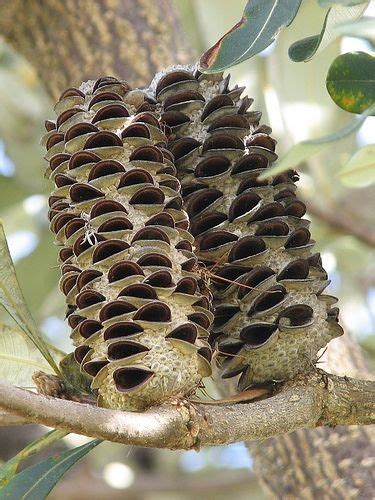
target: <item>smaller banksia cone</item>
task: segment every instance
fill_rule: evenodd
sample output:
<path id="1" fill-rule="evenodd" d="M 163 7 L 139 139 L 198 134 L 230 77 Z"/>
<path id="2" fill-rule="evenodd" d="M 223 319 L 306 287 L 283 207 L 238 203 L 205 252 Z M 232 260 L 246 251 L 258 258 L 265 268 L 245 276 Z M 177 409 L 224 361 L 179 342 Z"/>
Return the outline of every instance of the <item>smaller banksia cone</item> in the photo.
<path id="1" fill-rule="evenodd" d="M 56 188 L 49 198 L 51 229 L 56 235 L 56 243 L 62 246 L 59 255 L 62 275 L 59 286 L 66 296 L 68 322 L 72 330 L 71 337 L 76 348 L 75 357 L 84 372 L 93 378 L 92 389 L 99 394 L 98 404 L 105 407 L 135 410 L 141 410 L 170 399 L 189 395 L 200 385 L 202 377 L 210 375 L 211 350 L 207 341 L 209 327 L 213 318 L 209 300 L 200 290 L 200 276 L 193 271 L 197 261 L 192 251 L 193 238 L 187 231 L 189 223 L 182 204 L 173 155 L 165 149 L 167 139 L 155 113 L 155 102 L 141 90 L 131 90 L 126 83 L 107 77 L 65 91 L 56 105 L 57 120 L 46 122 L 47 133 L 43 140 L 47 149 L 46 158 L 49 163 L 46 175 L 55 182 Z"/>
<path id="2" fill-rule="evenodd" d="M 258 176 L 276 160 L 275 141 L 270 135 L 271 128 L 259 124 L 261 112 L 249 110 L 253 100 L 242 96 L 243 88 L 229 86 L 229 77 L 223 78 L 221 74 L 205 75 L 187 68 L 177 67 L 163 72 L 151 85 L 161 113 L 161 119 L 171 130 L 168 147 L 175 157 L 175 162 L 182 185 L 184 204 L 191 221 L 190 229 L 195 238 L 197 255 L 207 268 L 212 270 L 212 289 L 214 297 L 215 315 L 210 338 L 217 351 L 217 357 L 224 378 L 240 375 L 239 388 L 244 389 L 253 384 L 292 378 L 295 374 L 308 372 L 317 360 L 318 351 L 333 338 L 343 334 L 337 322 L 338 309 L 333 306 L 337 299 L 322 293 L 329 282 L 322 266 L 319 254 L 312 254 L 314 243 L 310 238 L 309 221 L 303 218 L 306 210 L 304 203 L 295 195 L 297 175 L 293 170 L 260 182 Z"/>

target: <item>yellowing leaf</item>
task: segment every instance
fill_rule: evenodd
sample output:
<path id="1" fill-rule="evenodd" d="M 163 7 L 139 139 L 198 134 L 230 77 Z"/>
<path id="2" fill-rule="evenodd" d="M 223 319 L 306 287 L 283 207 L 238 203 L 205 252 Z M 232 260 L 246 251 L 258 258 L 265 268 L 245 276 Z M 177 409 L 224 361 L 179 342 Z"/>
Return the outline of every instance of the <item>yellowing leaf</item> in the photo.
<path id="1" fill-rule="evenodd" d="M 342 182 L 346 185 L 352 187 L 363 187 L 375 182 L 375 144 L 369 145 L 362 148 L 353 155 L 348 162 L 344 165 L 339 174 Z"/>
<path id="2" fill-rule="evenodd" d="M 2 223 L 0 221 L 0 303 L 13 318 L 20 327 L 34 344 L 48 363 L 59 376 L 60 373 L 58 367 L 53 359 L 45 342 L 39 333 L 29 310 L 26 304 L 18 282 L 12 260 L 10 256 L 8 247 Z"/>
<path id="3" fill-rule="evenodd" d="M 5 325 L 0 325 L 0 379 L 5 380 L 10 383 L 23 387 L 35 386 L 32 380 L 32 376 L 35 371 L 41 370 L 48 373 L 54 372 L 51 367 L 44 358 L 39 351 L 22 330 Z M 62 358 L 63 354 L 59 350 L 54 351 L 56 361 Z"/>

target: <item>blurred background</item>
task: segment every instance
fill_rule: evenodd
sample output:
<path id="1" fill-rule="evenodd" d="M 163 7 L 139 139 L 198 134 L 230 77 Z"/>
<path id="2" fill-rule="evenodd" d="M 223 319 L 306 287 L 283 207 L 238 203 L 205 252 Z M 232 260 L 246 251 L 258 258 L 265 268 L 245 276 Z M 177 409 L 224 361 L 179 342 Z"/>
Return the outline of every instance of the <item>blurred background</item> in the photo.
<path id="1" fill-rule="evenodd" d="M 67 352 L 71 350 L 67 325 L 63 321 L 65 307 L 62 294 L 57 289 L 59 273 L 56 263 L 57 251 L 47 225 L 47 197 L 51 186 L 43 176 L 45 165 L 39 140 L 43 133 L 44 120 L 53 116 L 52 103 L 39 82 L 33 69 L 0 39 L 0 216 L 4 223 L 10 249 L 26 300 L 41 330 L 51 342 Z M 309 204 L 313 235 L 331 280 L 328 292 L 339 297 L 342 323 L 366 350 L 369 363 L 375 368 L 375 264 L 373 251 L 365 242 L 338 228 L 327 214 L 375 233 L 374 216 L 375 188 L 347 189 L 341 183 L 336 173 L 358 147 L 374 141 L 375 118 L 369 118 L 357 134 L 314 157 L 301 169 L 300 194 Z M 252 471 L 252 462 L 244 444 L 185 452 L 174 452 L 138 449 L 104 442 L 69 473 L 52 493 L 51 498 L 73 499 L 78 498 L 184 499 L 203 498 L 259 499 L 265 498 Z M 358 38 L 342 37 L 309 63 L 292 63 L 286 51 L 292 42 L 320 31 L 325 12 L 313 1 L 305 1 L 293 26 L 283 31 L 275 43 L 259 55 L 232 69 L 232 82 L 246 86 L 248 95 L 256 99 L 253 108 L 263 110 L 263 121 L 271 125 L 280 157 L 292 145 L 304 139 L 318 137 L 334 131 L 353 119 L 352 115 L 340 109 L 332 102 L 325 88 L 325 78 L 329 65 L 339 53 L 356 50 L 371 51 L 370 43 Z M 192 44 L 198 56 L 210 46 L 241 17 L 246 0 L 174 0 L 184 25 L 182 35 Z M 28 442 L 46 430 L 33 426 L 25 426 L 17 429 L 0 428 L 0 461 L 8 459 Z M 61 446 L 71 447 L 86 442 L 84 437 L 71 435 L 63 439 Z M 0 310 L 0 321 L 11 324 L 11 319 Z M 365 15 L 375 15 L 375 6 L 371 5 Z"/>

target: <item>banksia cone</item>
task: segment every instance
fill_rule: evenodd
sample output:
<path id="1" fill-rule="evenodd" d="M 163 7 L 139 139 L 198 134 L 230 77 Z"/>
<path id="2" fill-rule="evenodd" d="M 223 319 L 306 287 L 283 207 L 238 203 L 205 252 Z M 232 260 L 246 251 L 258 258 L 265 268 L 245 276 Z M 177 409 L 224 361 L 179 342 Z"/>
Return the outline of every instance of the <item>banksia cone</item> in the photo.
<path id="1" fill-rule="evenodd" d="M 93 377 L 92 389 L 98 393 L 98 404 L 110 408 L 141 410 L 158 403 L 194 392 L 204 376 L 209 376 L 211 351 L 207 342 L 208 329 L 213 318 L 208 298 L 199 290 L 200 276 L 193 271 L 197 260 L 192 251 L 193 238 L 187 230 L 189 224 L 186 213 L 182 209 L 182 201 L 172 154 L 165 149 L 167 139 L 155 114 L 155 103 L 144 91 L 130 89 L 126 83 L 112 78 L 102 78 L 65 91 L 56 105 L 57 120 L 46 122 L 47 133 L 44 139 L 49 164 L 46 175 L 54 181 L 56 188 L 49 198 L 51 229 L 56 235 L 56 243 L 62 246 L 59 255 L 62 275 L 59 286 L 66 296 L 68 322 L 72 330 L 71 337 L 76 348 L 75 356 L 83 372 Z"/>
<path id="2" fill-rule="evenodd" d="M 195 239 L 199 259 L 210 272 L 216 310 L 210 338 L 218 353 L 217 359 L 223 370 L 223 378 L 241 375 L 238 388 L 243 389 L 252 384 L 275 380 L 284 380 L 310 370 L 317 360 L 317 353 L 333 338 L 343 334 L 337 322 L 338 310 L 334 305 L 336 298 L 321 293 L 329 283 L 319 255 L 313 252 L 314 243 L 310 238 L 309 221 L 303 218 L 305 206 L 295 193 L 298 176 L 293 170 L 260 182 L 257 177 L 276 160 L 275 148 L 276 142 L 270 135 L 271 128 L 260 124 L 261 112 L 248 110 L 253 100 L 241 96 L 244 88 L 229 88 L 229 76 L 223 79 L 221 75 L 206 75 L 178 67 L 166 72 L 152 83 L 152 88 L 161 113 L 161 120 L 170 128 L 169 149 L 173 154 L 182 186 L 184 205 L 190 218 L 190 230 Z"/>

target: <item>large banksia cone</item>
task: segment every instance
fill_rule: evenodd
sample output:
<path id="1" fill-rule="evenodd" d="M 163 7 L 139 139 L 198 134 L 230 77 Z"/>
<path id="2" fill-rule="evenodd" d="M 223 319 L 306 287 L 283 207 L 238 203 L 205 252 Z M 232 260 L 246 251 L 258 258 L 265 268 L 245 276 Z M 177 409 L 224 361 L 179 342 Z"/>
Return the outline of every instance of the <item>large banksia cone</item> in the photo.
<path id="1" fill-rule="evenodd" d="M 68 322 L 72 330 L 71 337 L 76 348 L 75 356 L 83 371 L 93 377 L 92 390 L 99 392 L 98 404 L 106 407 L 135 410 L 140 410 L 175 397 L 185 396 L 195 391 L 203 377 L 210 374 L 210 349 L 207 341 L 208 329 L 213 318 L 208 300 L 199 289 L 199 277 L 192 270 L 197 260 L 192 251 L 192 236 L 187 232 L 188 224 L 187 215 L 182 209 L 182 201 L 172 154 L 165 149 L 166 138 L 153 111 L 156 105 L 143 91 L 130 89 L 127 84 L 112 78 L 102 78 L 65 91 L 56 105 L 57 120 L 46 122 L 47 133 L 43 141 L 47 149 L 46 157 L 48 161 L 47 176 L 55 181 L 56 188 L 49 198 L 51 227 L 56 236 L 56 243 L 63 246 L 59 254 L 62 274 L 60 288 L 66 296 Z"/>
<path id="2" fill-rule="evenodd" d="M 226 378 L 241 374 L 238 388 L 243 389 L 252 384 L 273 380 L 284 380 L 309 370 L 317 360 L 317 353 L 333 338 L 343 334 L 337 322 L 338 309 L 332 306 L 337 299 L 321 293 L 329 283 L 318 254 L 312 254 L 314 243 L 310 238 L 309 221 L 302 218 L 306 211 L 304 203 L 295 196 L 297 176 L 293 170 L 260 182 L 257 177 L 275 161 L 275 140 L 270 136 L 271 128 L 259 124 L 261 113 L 248 110 L 253 100 L 241 96 L 243 88 L 229 88 L 229 77 L 223 79 L 221 75 L 206 75 L 177 67 L 166 72 L 153 82 L 152 87 L 161 111 L 161 119 L 172 131 L 169 140 L 169 149 L 173 153 L 181 182 L 184 204 L 191 221 L 190 229 L 196 241 L 198 257 L 208 269 L 213 269 L 211 278 L 216 310 L 210 338 L 220 355 L 216 356 Z"/>

